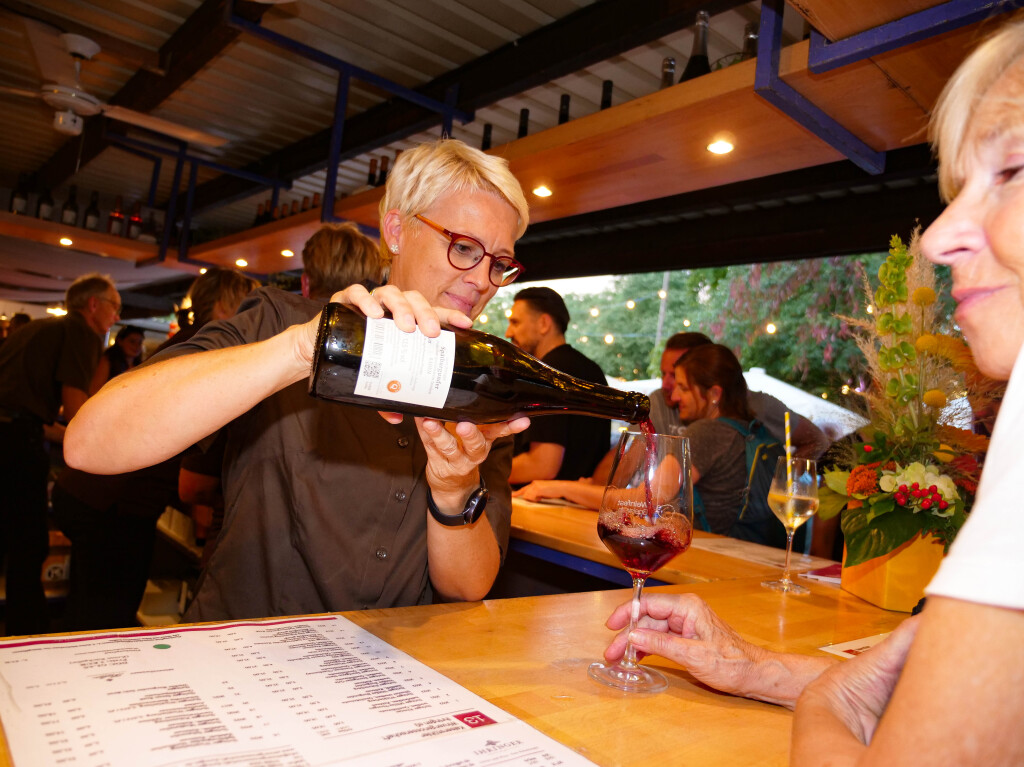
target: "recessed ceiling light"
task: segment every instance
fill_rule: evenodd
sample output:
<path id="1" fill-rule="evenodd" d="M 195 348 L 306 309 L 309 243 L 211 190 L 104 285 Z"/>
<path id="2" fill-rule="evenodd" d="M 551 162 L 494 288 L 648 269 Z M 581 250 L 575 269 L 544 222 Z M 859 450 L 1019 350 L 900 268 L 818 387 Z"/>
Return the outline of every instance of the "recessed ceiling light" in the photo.
<path id="1" fill-rule="evenodd" d="M 241 259 L 237 259 L 235 263 L 237 267 L 242 268 L 248 266 L 248 262 L 244 259 L 239 258 Z"/>
<path id="2" fill-rule="evenodd" d="M 70 238 L 66 237 L 62 237 L 59 241 L 61 245 L 66 247 L 70 246 L 74 243 Z"/>
<path id="3" fill-rule="evenodd" d="M 544 185 L 540 185 L 533 189 L 533 194 L 539 197 L 549 197 L 552 195 L 552 191 Z"/>
<path id="4" fill-rule="evenodd" d="M 289 249 L 285 249 L 281 251 L 281 255 L 284 257 L 289 258 L 294 256 L 295 255 L 293 251 Z"/>
<path id="5" fill-rule="evenodd" d="M 734 145 L 728 139 L 720 138 L 707 145 L 707 150 L 712 153 L 722 155 L 733 151 Z"/>
<path id="6" fill-rule="evenodd" d="M 206 274 L 208 270 L 207 269 L 206 267 L 202 267 L 199 271 L 200 274 Z"/>

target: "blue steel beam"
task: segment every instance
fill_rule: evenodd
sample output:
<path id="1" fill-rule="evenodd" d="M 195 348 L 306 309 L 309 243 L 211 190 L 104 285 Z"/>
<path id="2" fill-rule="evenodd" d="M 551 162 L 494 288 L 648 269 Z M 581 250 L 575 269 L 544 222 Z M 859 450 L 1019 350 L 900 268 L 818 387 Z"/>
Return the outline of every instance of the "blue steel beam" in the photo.
<path id="1" fill-rule="evenodd" d="M 778 74 L 782 35 L 782 16 L 785 0 L 763 0 L 761 12 L 759 36 L 760 42 L 757 59 L 755 79 L 755 92 L 807 129 L 835 148 L 859 167 L 871 174 L 880 174 L 885 168 L 885 154 L 874 150 L 782 80 Z"/>
<path id="2" fill-rule="evenodd" d="M 334 120 L 329 144 L 328 161 L 321 210 L 321 223 L 328 223 L 340 220 L 334 214 L 334 208 L 341 143 L 343 136 L 350 82 L 350 75 L 345 71 L 339 71 L 335 107 Z"/>
<path id="3" fill-rule="evenodd" d="M 837 41 L 830 41 L 813 28 L 811 32 L 808 65 L 811 72 L 816 73 L 824 72 L 977 22 L 1019 6 L 1021 0 L 949 0 L 949 1 Z"/>
<path id="4" fill-rule="evenodd" d="M 153 163 L 153 169 L 151 173 L 151 178 L 149 190 L 147 197 L 147 206 L 151 208 L 155 207 L 155 198 L 160 174 L 162 166 L 162 159 L 158 156 L 142 150 L 129 146 L 121 146 L 122 151 L 130 153 L 147 160 Z"/>

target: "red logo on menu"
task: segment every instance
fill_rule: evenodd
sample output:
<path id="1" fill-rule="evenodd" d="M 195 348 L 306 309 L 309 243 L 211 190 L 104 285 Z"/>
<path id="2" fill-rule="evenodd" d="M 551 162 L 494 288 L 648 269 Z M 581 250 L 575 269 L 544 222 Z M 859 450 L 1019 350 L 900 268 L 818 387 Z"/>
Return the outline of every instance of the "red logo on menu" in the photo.
<path id="1" fill-rule="evenodd" d="M 400 382 L 396 380 L 388 381 L 387 387 L 388 391 L 392 393 L 396 393 L 400 391 L 402 387 Z"/>
<path id="2" fill-rule="evenodd" d="M 473 728 L 497 723 L 494 720 L 478 711 L 454 715 L 454 717 L 469 727 Z"/>

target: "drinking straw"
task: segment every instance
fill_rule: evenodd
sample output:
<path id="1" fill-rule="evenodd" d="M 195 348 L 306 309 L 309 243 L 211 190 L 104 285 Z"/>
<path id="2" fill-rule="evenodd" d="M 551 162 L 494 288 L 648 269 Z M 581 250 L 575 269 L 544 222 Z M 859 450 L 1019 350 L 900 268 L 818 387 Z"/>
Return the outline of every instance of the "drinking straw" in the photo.
<path id="1" fill-rule="evenodd" d="M 787 494 L 791 496 L 793 493 L 792 468 L 791 460 L 792 450 L 790 420 L 790 413 L 787 409 L 785 412 L 785 446 L 787 474 Z"/>

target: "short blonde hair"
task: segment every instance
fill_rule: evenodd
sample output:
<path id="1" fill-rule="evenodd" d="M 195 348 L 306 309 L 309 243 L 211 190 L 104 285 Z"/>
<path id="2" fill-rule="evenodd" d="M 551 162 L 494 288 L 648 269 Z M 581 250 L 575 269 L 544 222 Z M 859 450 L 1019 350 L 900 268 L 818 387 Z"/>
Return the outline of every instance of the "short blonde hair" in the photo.
<path id="1" fill-rule="evenodd" d="M 524 234 L 529 222 L 529 207 L 521 186 L 509 168 L 507 160 L 487 154 L 455 139 L 442 139 L 435 142 L 422 144 L 401 154 L 387 180 L 385 193 L 379 204 L 379 219 L 382 223 L 389 210 L 396 209 L 406 215 L 415 215 L 428 209 L 432 203 L 443 195 L 451 192 L 480 190 L 495 194 L 504 200 L 516 211 L 518 218 L 517 240 Z M 391 256 L 382 237 L 380 244 L 381 259 L 389 265 Z"/>
<path id="2" fill-rule="evenodd" d="M 939 160 L 939 188 L 944 201 L 951 201 L 960 190 L 965 172 L 966 154 L 965 140 L 971 120 L 991 89 L 1018 61 L 1024 54 L 1024 16 L 1018 12 L 1013 18 L 973 51 L 958 68 L 943 89 L 933 113 L 929 131 L 929 139 Z M 1008 109 L 1019 111 L 1022 105 L 1016 101 L 1006 105 Z"/>
<path id="3" fill-rule="evenodd" d="M 368 281 L 383 283 L 386 277 L 386 268 L 381 261 L 377 243 L 359 230 L 354 223 L 347 222 L 340 224 L 326 224 L 308 239 L 303 249 L 303 271 L 307 275 L 310 298 L 327 298 L 353 284 Z"/>
<path id="4" fill-rule="evenodd" d="M 111 289 L 116 290 L 113 280 L 107 275 L 96 273 L 91 273 L 78 277 L 67 289 L 65 295 L 65 306 L 68 311 L 83 311 L 87 308 L 89 299 L 93 297 L 102 297 Z"/>
<path id="5" fill-rule="evenodd" d="M 235 312 L 242 301 L 250 292 L 260 286 L 259 281 L 246 275 L 235 268 L 212 267 L 195 279 L 189 288 L 183 308 L 190 308 L 192 317 L 191 324 L 200 327 L 212 320 L 216 305 L 220 303 L 225 311 Z"/>

